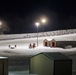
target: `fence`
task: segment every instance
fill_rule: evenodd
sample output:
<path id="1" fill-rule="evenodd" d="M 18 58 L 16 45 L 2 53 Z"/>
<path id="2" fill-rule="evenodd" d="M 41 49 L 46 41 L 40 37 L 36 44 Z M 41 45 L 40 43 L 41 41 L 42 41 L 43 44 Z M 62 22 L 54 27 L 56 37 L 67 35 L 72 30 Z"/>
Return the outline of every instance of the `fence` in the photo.
<path id="1" fill-rule="evenodd" d="M 72 34 L 76 33 L 76 29 L 69 29 L 65 30 L 60 30 L 52 31 L 44 32 L 40 32 L 38 33 L 38 37 L 42 37 L 51 36 L 56 36 L 68 34 Z M 25 34 L 14 34 L 4 35 L 0 35 L 0 40 L 3 39 L 1 40 L 6 39 L 17 39 L 21 38 L 19 39 L 24 38 L 32 38 L 37 37 L 37 33 L 27 33 Z"/>

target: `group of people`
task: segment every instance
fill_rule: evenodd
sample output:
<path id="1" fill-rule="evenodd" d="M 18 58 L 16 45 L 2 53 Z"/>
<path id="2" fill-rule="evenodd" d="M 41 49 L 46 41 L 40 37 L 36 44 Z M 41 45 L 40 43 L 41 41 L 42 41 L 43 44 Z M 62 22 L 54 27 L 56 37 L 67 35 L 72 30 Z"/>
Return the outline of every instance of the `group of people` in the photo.
<path id="1" fill-rule="evenodd" d="M 18 46 L 16 45 L 12 45 L 14 46 L 9 45 L 9 46 L 10 49 L 14 49 Z"/>
<path id="2" fill-rule="evenodd" d="M 30 43 L 29 48 L 32 49 L 30 48 L 35 48 L 36 46 L 36 44 L 34 42 L 33 45 Z"/>

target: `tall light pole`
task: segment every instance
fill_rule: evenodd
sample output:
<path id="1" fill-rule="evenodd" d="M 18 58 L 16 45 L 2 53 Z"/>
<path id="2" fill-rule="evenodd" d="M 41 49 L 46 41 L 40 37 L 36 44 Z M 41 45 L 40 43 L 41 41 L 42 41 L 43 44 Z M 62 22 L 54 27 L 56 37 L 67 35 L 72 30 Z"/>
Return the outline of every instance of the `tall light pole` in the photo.
<path id="1" fill-rule="evenodd" d="M 38 45 L 38 26 L 40 25 L 39 22 L 36 22 L 35 24 L 37 27 L 37 47 Z"/>
<path id="2" fill-rule="evenodd" d="M 2 35 L 2 22 L 0 20 L 0 32 Z"/>
<path id="3" fill-rule="evenodd" d="M 45 24 L 46 20 L 47 19 L 42 19 L 42 23 Z M 44 34 L 44 25 L 43 27 L 43 36 Z"/>

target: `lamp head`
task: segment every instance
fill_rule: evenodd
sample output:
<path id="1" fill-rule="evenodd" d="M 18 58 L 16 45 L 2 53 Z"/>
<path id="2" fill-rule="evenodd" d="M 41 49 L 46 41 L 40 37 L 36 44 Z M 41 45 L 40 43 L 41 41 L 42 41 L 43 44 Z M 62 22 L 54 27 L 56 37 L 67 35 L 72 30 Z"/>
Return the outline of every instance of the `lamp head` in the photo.
<path id="1" fill-rule="evenodd" d="M 47 21 L 44 19 L 42 19 L 42 23 L 45 23 Z"/>
<path id="2" fill-rule="evenodd" d="M 38 27 L 40 24 L 41 23 L 37 22 L 34 24 Z"/>

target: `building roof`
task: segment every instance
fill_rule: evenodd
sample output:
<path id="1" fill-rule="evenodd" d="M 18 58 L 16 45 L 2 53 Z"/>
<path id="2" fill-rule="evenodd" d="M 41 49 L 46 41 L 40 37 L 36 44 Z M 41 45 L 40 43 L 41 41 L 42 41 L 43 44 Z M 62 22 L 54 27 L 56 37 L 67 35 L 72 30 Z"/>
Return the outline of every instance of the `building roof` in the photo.
<path id="1" fill-rule="evenodd" d="M 76 41 L 75 39 L 69 39 L 63 38 L 59 39 L 61 38 L 57 39 L 56 38 L 54 39 L 45 39 L 48 41 Z"/>
<path id="2" fill-rule="evenodd" d="M 43 54 L 50 58 L 54 60 L 72 60 L 70 58 L 61 53 L 57 52 L 45 52 L 41 53 Z"/>

